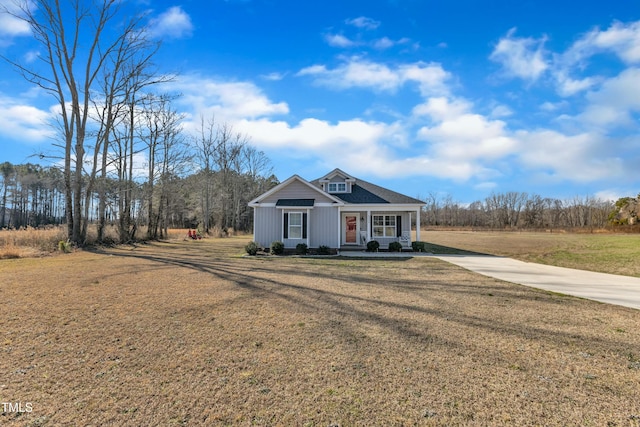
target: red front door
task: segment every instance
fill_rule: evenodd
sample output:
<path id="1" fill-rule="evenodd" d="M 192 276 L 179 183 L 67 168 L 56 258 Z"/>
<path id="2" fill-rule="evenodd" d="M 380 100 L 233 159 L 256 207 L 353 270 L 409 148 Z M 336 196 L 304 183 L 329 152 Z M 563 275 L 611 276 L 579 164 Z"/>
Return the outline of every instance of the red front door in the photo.
<path id="1" fill-rule="evenodd" d="M 350 244 L 357 244 L 357 216 L 345 216 L 345 243 Z"/>

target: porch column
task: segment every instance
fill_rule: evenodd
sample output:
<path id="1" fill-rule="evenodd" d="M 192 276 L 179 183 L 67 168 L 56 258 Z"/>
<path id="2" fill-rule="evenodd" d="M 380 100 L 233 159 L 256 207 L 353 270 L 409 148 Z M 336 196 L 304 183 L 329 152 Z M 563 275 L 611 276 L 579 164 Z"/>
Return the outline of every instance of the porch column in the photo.
<path id="1" fill-rule="evenodd" d="M 341 226 L 342 228 L 341 219 L 341 207 L 339 206 L 337 211 L 338 213 L 338 218 L 337 237 L 337 244 L 336 248 L 339 250 L 341 246 Z"/>
<path id="2" fill-rule="evenodd" d="M 253 239 L 255 242 L 256 238 L 256 213 L 257 209 L 255 206 L 253 209 Z"/>
<path id="3" fill-rule="evenodd" d="M 367 231 L 366 242 L 369 242 L 372 234 L 371 225 L 371 211 L 369 210 L 367 210 L 367 220 L 366 218 L 367 224 Z"/>
<path id="4" fill-rule="evenodd" d="M 420 236 L 420 215 L 421 209 L 419 208 L 417 212 L 416 223 L 416 241 L 421 241 Z"/>
<path id="5" fill-rule="evenodd" d="M 307 237 L 306 241 L 307 247 L 310 247 L 310 226 L 309 228 L 310 220 L 310 210 L 308 207 L 306 210 L 307 217 L 306 232 Z"/>

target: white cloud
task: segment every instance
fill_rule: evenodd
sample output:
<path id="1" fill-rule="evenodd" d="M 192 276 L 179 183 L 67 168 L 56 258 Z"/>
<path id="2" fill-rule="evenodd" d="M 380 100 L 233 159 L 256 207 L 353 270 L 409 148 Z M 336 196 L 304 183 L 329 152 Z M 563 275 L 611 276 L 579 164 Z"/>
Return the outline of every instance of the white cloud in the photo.
<path id="1" fill-rule="evenodd" d="M 183 94 L 176 102 L 184 107 L 189 117 L 197 123 L 201 116 L 207 119 L 213 117 L 220 122 L 228 122 L 232 123 L 242 119 L 254 119 L 267 116 L 285 114 L 289 113 L 289 106 L 284 102 L 274 103 L 267 97 L 259 87 L 250 82 L 227 82 L 197 75 L 185 75 L 172 82 L 165 85 L 168 91 Z M 186 128 L 197 126 L 192 122 L 184 124 Z"/>
<path id="2" fill-rule="evenodd" d="M 349 24 L 358 28 L 369 30 L 374 30 L 380 26 L 380 22 L 367 17 L 362 16 L 360 17 L 346 20 L 345 23 Z"/>
<path id="3" fill-rule="evenodd" d="M 564 97 L 571 96 L 591 88 L 597 84 L 600 79 L 589 77 L 577 80 L 571 78 L 563 71 L 557 71 L 554 73 L 557 84 L 557 90 L 560 95 Z"/>
<path id="4" fill-rule="evenodd" d="M 633 126 L 637 128 L 637 121 L 632 116 L 631 112 L 640 112 L 640 68 L 628 68 L 615 77 L 605 81 L 600 88 L 596 91 L 589 92 L 585 98 L 590 102 L 585 111 L 578 116 L 581 123 L 589 127 L 596 126 L 603 126 L 607 127 L 616 126 Z"/>
<path id="5" fill-rule="evenodd" d="M 505 75 L 531 81 L 536 80 L 550 67 L 546 58 L 547 53 L 544 47 L 546 41 L 546 37 L 539 39 L 515 37 L 516 28 L 513 28 L 498 42 L 490 56 L 490 59 L 501 64 Z"/>
<path id="6" fill-rule="evenodd" d="M 260 77 L 266 80 L 271 81 L 279 81 L 284 79 L 287 73 L 286 73 L 273 72 L 268 74 L 262 75 Z"/>
<path id="7" fill-rule="evenodd" d="M 348 48 L 353 47 L 359 45 L 359 43 L 355 41 L 351 40 L 345 36 L 341 34 L 326 34 L 325 39 L 328 44 L 333 47 Z"/>
<path id="8" fill-rule="evenodd" d="M 438 156 L 452 162 L 464 159 L 476 161 L 480 159 L 497 159 L 512 154 L 517 147 L 515 141 L 509 137 L 505 129 L 505 123 L 498 120 L 489 121 L 482 115 L 468 113 L 447 119 L 432 127 L 425 126 L 419 130 L 418 135 L 421 139 L 428 141 Z"/>
<path id="9" fill-rule="evenodd" d="M 513 115 L 513 111 L 511 109 L 504 105 L 496 105 L 492 110 L 490 114 L 491 119 L 492 118 L 504 118 Z"/>
<path id="10" fill-rule="evenodd" d="M 252 143 L 263 149 L 286 150 L 287 156 L 295 157 L 314 158 L 333 167 L 341 167 L 354 173 L 375 174 L 382 177 L 423 176 L 438 176 L 463 181 L 477 173 L 482 173 L 483 167 L 464 160 L 453 163 L 446 163 L 427 154 L 407 155 L 401 150 L 396 153 L 388 142 L 404 131 L 404 125 L 398 122 L 390 124 L 356 119 L 342 121 L 335 123 L 316 119 L 308 118 L 293 126 L 283 121 L 271 121 L 267 119 L 241 121 L 235 124 L 237 129 L 252 136 Z"/>
<path id="11" fill-rule="evenodd" d="M 473 177 L 486 179 L 499 174 L 490 164 L 495 161 L 515 153 L 517 146 L 516 141 L 510 137 L 506 129 L 506 124 L 499 120 L 490 120 L 483 116 L 472 112 L 472 104 L 464 99 L 450 99 L 443 97 L 429 98 L 425 103 L 415 107 L 413 111 L 414 116 L 430 119 L 432 124 L 421 127 L 417 133 L 417 138 L 426 142 L 426 149 L 434 165 L 447 165 L 443 168 L 436 168 L 443 177 L 464 181 Z"/>
<path id="12" fill-rule="evenodd" d="M 5 36 L 12 37 L 29 35 L 31 32 L 30 26 L 23 20 L 15 16 L 16 15 L 21 16 L 21 11 L 16 2 L 9 0 L 0 0 L 0 36 Z M 33 11 L 33 4 L 29 1 L 26 2 L 26 7 Z"/>
<path id="13" fill-rule="evenodd" d="M 469 112 L 472 106 L 469 102 L 463 99 L 455 99 L 452 101 L 445 97 L 431 97 L 425 103 L 415 106 L 412 113 L 416 116 L 430 116 L 435 122 L 443 122 L 449 120 L 453 120 Z"/>
<path id="14" fill-rule="evenodd" d="M 387 37 L 383 37 L 372 42 L 372 47 L 379 50 L 385 50 L 393 47 L 399 45 L 405 45 L 412 41 L 408 38 L 402 38 L 398 40 L 393 40 Z"/>
<path id="15" fill-rule="evenodd" d="M 53 135 L 53 130 L 50 126 L 52 115 L 52 111 L 45 111 L 24 103 L 18 100 L 0 96 L 0 134 L 12 139 L 32 143 L 39 143 L 45 141 Z"/>
<path id="16" fill-rule="evenodd" d="M 557 111 L 557 110 L 566 108 L 569 104 L 567 101 L 563 101 L 554 103 L 549 101 L 547 101 L 540 105 L 540 110 L 548 112 L 552 112 Z"/>
<path id="17" fill-rule="evenodd" d="M 36 60 L 37 60 L 40 54 L 40 52 L 39 51 L 35 51 L 31 50 L 33 51 L 27 51 L 23 56 L 26 63 L 32 63 Z"/>
<path id="18" fill-rule="evenodd" d="M 384 50 L 392 47 L 396 44 L 395 43 L 394 41 L 385 36 L 385 37 L 382 38 L 374 41 L 373 43 L 373 47 L 380 50 Z"/>
<path id="19" fill-rule="evenodd" d="M 346 62 L 331 70 L 322 65 L 316 65 L 305 68 L 298 72 L 297 76 L 312 76 L 316 84 L 334 89 L 367 88 L 377 91 L 395 92 L 406 83 L 411 82 L 418 83 L 420 91 L 423 96 L 430 94 L 439 94 L 448 92 L 445 81 L 449 78 L 449 74 L 439 64 L 418 62 L 411 64 L 405 64 L 392 68 L 384 64 L 367 61 L 353 56 Z"/>
<path id="20" fill-rule="evenodd" d="M 587 33 L 574 43 L 562 56 L 561 60 L 566 66 L 579 65 L 592 56 L 598 53 L 609 51 L 614 53 L 621 59 L 628 64 L 640 63 L 640 21 L 633 22 L 627 24 L 616 21 L 607 30 L 603 31 L 597 28 Z"/>
<path id="21" fill-rule="evenodd" d="M 609 154 L 611 150 L 607 140 L 595 133 L 582 133 L 574 135 L 566 135 L 556 131 L 545 129 L 531 131 L 517 131 L 515 137 L 520 141 L 519 161 L 524 167 L 530 170 L 536 170 L 554 180 L 568 180 L 576 182 L 591 182 L 599 180 L 612 179 L 624 176 L 625 167 L 622 159 Z"/>
<path id="22" fill-rule="evenodd" d="M 193 31 L 193 25 L 190 16 L 179 6 L 175 6 L 162 13 L 156 18 L 151 19 L 148 25 L 148 31 L 151 36 L 157 38 L 173 38 L 177 39 L 190 37 Z"/>

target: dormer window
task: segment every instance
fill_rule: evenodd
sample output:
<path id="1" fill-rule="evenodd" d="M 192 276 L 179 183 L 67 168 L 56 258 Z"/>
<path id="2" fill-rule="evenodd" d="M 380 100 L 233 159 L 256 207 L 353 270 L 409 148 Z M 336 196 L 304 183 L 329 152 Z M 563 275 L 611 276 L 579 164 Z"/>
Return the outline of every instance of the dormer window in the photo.
<path id="1" fill-rule="evenodd" d="M 332 183 L 328 183 L 328 192 L 331 193 L 344 193 L 348 190 L 347 189 L 346 183 L 342 182 L 330 182 Z"/>

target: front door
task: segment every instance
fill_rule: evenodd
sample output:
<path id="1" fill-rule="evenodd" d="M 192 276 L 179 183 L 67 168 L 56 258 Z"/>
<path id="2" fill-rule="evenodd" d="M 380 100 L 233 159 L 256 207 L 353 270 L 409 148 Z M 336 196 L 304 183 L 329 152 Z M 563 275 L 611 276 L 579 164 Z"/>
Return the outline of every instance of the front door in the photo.
<path id="1" fill-rule="evenodd" d="M 345 215 L 345 244 L 358 244 L 358 217 L 355 215 Z"/>

